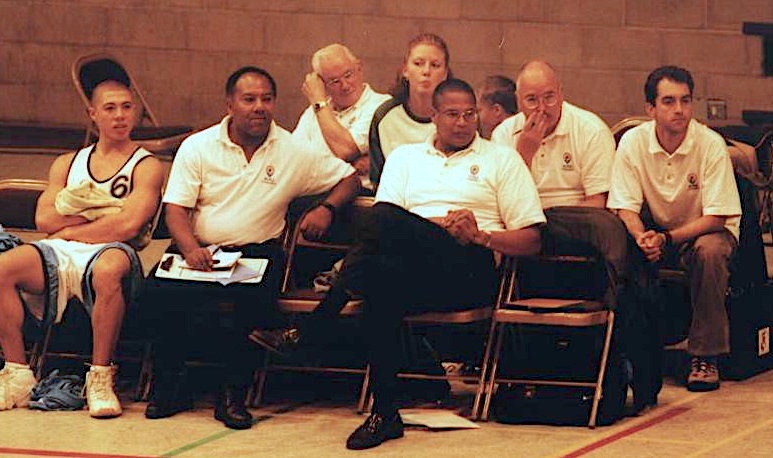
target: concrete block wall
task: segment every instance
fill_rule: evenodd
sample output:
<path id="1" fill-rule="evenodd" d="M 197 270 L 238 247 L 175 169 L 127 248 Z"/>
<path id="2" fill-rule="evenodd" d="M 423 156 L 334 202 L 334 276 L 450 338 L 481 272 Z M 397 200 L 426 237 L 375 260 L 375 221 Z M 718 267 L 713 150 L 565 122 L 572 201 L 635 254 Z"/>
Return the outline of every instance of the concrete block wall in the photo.
<path id="1" fill-rule="evenodd" d="M 123 0 L 0 0 L 0 120 L 79 124 L 85 113 L 69 79 L 70 64 L 80 55 L 108 51 L 121 59 L 133 74 L 160 120 L 166 124 L 189 124 L 200 128 L 216 122 L 224 112 L 223 84 L 229 73 L 242 65 L 254 64 L 267 68 L 279 82 L 278 123 L 292 129 L 306 104 L 299 90 L 312 51 L 333 41 L 348 44 L 365 62 L 366 77 L 377 90 L 386 91 L 392 83 L 408 39 L 423 31 L 439 33 L 449 43 L 454 74 L 476 85 L 488 74 L 501 73 L 512 76 L 526 59 L 541 58 L 552 62 L 561 72 L 568 100 L 597 112 L 610 123 L 643 112 L 642 84 L 647 73 L 656 66 L 673 63 L 689 68 L 696 78 L 696 97 L 725 99 L 729 119 L 720 123 L 740 123 L 742 109 L 773 110 L 773 77 L 762 77 L 762 38 L 741 34 L 742 22 L 773 22 L 773 0 L 477 0 L 325 0 Z"/>

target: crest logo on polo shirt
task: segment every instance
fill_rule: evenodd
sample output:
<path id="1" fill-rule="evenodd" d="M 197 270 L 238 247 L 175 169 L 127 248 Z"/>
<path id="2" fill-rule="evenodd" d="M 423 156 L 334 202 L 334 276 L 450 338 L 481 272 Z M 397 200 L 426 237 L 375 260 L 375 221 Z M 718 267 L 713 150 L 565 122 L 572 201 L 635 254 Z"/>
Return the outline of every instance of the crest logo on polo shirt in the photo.
<path id="1" fill-rule="evenodd" d="M 688 184 L 688 189 L 693 190 L 695 190 L 699 189 L 699 182 L 697 174 L 693 173 L 690 173 L 687 178 Z"/>
<path id="2" fill-rule="evenodd" d="M 563 161 L 562 168 L 564 170 L 573 170 L 574 166 L 572 157 L 571 153 L 567 152 L 565 152 L 562 157 Z"/>
<path id="3" fill-rule="evenodd" d="M 468 179 L 470 181 L 478 181 L 479 177 L 478 175 L 480 170 L 480 167 L 476 164 L 474 164 L 470 166 L 470 167 Z"/>
<path id="4" fill-rule="evenodd" d="M 265 169 L 265 175 L 263 179 L 264 184 L 265 183 L 272 184 L 276 184 L 275 178 L 274 177 L 275 169 L 273 165 L 267 165 Z"/>

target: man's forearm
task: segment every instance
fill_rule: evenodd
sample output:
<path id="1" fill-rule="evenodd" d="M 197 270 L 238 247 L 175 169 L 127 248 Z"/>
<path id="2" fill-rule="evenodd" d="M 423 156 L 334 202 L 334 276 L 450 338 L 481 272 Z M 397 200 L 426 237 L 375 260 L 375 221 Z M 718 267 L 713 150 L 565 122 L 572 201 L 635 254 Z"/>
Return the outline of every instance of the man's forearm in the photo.
<path id="1" fill-rule="evenodd" d="M 338 182 L 331 190 L 325 200 L 327 202 L 338 208 L 350 201 L 358 194 L 361 188 L 360 180 L 356 173 L 352 173 L 352 174 Z"/>
<path id="2" fill-rule="evenodd" d="M 339 123 L 332 111 L 332 107 L 327 107 L 316 113 L 318 123 L 325 141 L 336 156 L 348 162 L 352 162 L 359 157 L 360 153 L 359 149 L 348 130 Z"/>
<path id="3" fill-rule="evenodd" d="M 486 240 L 475 240 L 476 243 L 482 244 L 486 247 L 510 256 L 528 256 L 537 254 L 541 248 L 541 237 L 539 229 L 535 226 L 531 226 L 522 229 L 490 232 L 490 237 Z"/>
<path id="4" fill-rule="evenodd" d="M 196 238 L 194 234 L 192 225 L 189 214 L 189 209 L 172 204 L 165 204 L 165 221 L 174 242 L 184 255 L 187 253 L 200 247 L 200 243 Z"/>
<path id="5" fill-rule="evenodd" d="M 645 228 L 640 216 L 638 213 L 628 210 L 622 209 L 618 209 L 618 217 L 622 220 L 628 231 L 634 238 L 634 239 L 638 239 L 640 235 L 645 232 Z"/>
<path id="6" fill-rule="evenodd" d="M 679 227 L 672 229 L 668 231 L 673 243 L 681 243 L 695 238 L 701 235 L 714 232 L 718 232 L 724 229 L 726 217 L 722 216 L 704 215 L 699 218 Z"/>

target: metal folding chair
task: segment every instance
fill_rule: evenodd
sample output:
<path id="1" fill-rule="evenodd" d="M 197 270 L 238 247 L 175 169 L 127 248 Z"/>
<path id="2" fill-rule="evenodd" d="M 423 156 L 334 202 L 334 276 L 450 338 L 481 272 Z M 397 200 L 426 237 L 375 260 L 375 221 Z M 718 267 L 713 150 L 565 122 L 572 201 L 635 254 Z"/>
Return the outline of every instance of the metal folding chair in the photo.
<path id="1" fill-rule="evenodd" d="M 304 212 L 297 219 L 286 240 L 287 259 L 282 281 L 282 289 L 278 304 L 280 310 L 284 313 L 292 315 L 300 315 L 312 313 L 324 296 L 295 278 L 299 262 L 304 258 L 298 252 L 302 249 L 340 253 L 342 257 L 352 242 L 357 220 L 362 218 L 375 201 L 372 197 L 357 197 L 350 208 L 343 209 L 334 222 L 339 236 L 335 239 L 309 240 L 304 237 L 297 223 L 302 219 Z M 367 380 L 368 374 L 366 367 L 311 366 L 313 365 L 273 362 L 271 354 L 267 352 L 262 369 L 256 371 L 254 386 L 247 402 L 255 408 L 262 402 L 269 372 L 296 372 L 363 375 Z M 359 314 L 363 302 L 359 299 L 351 299 L 340 313 L 344 318 Z M 364 394 L 360 394 L 358 405 L 364 404 Z"/>
<path id="2" fill-rule="evenodd" d="M 511 383 L 534 385 L 546 385 L 585 388 L 593 388 L 594 392 L 588 423 L 589 428 L 595 428 L 599 404 L 603 395 L 603 386 L 608 357 L 611 345 L 615 316 L 613 308 L 597 300 L 575 299 L 561 299 L 538 297 L 524 299 L 519 297 L 517 285 L 517 261 L 513 260 L 508 267 L 501 301 L 497 302 L 493 313 L 485 355 L 483 372 L 487 377 L 485 389 L 485 397 L 480 418 L 488 421 L 491 408 L 491 399 L 498 384 Z M 604 339 L 601 352 L 598 356 L 599 365 L 595 380 L 589 381 L 564 378 L 549 379 L 545 377 L 523 378 L 508 378 L 499 375 L 499 367 L 506 327 L 511 325 L 583 328 L 604 327 Z M 587 258 L 556 256 L 547 258 L 558 262 L 587 262 Z M 615 283 L 607 267 L 609 286 L 614 288 Z"/>
<path id="3" fill-rule="evenodd" d="M 163 155 L 173 156 L 183 139 L 193 132 L 192 126 L 162 126 L 151 109 L 141 89 L 127 68 L 115 57 L 106 53 L 99 53 L 82 56 L 73 63 L 71 69 L 71 78 L 80 98 L 86 107 L 90 106 L 89 96 L 95 87 L 106 79 L 115 78 L 129 81 L 139 103 L 140 109 L 139 122 L 132 133 L 132 137 L 136 142 L 149 151 Z M 83 147 L 95 142 L 98 134 L 92 121 L 87 119 L 85 137 L 83 141 Z"/>

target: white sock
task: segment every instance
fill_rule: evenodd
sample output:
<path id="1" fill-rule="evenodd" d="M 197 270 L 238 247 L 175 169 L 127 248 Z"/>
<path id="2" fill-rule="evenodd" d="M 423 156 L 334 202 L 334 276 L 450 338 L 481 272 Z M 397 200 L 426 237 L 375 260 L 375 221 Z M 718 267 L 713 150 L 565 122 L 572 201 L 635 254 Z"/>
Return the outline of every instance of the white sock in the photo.
<path id="1" fill-rule="evenodd" d="M 90 367 L 90 371 L 97 372 L 108 372 L 111 370 L 112 366 L 92 365 Z"/>

